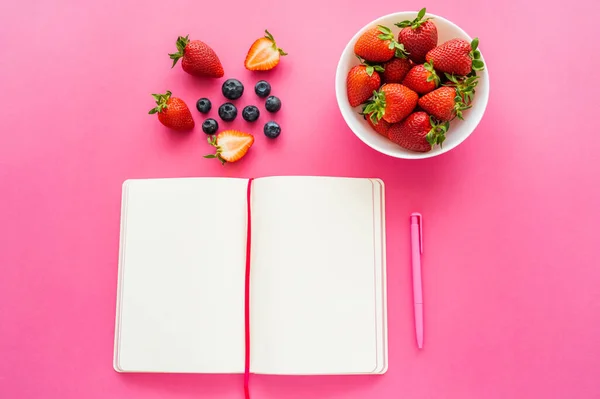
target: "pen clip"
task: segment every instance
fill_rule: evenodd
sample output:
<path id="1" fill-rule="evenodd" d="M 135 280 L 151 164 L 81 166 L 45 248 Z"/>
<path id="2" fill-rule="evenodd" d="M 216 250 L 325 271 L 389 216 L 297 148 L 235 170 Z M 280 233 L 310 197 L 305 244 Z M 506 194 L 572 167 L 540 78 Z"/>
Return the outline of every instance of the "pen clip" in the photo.
<path id="1" fill-rule="evenodd" d="M 420 252 L 422 255 L 423 251 L 423 219 L 421 214 L 416 212 L 415 212 L 411 214 L 411 216 L 416 217 L 418 222 L 419 228 L 419 246 Z"/>

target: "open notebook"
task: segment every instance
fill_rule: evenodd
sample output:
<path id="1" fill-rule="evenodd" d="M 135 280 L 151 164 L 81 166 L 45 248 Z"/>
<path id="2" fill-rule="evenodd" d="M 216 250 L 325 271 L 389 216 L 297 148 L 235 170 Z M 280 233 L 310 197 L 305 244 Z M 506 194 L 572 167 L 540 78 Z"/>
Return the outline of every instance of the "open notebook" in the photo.
<path id="1" fill-rule="evenodd" d="M 377 179 L 314 177 L 268 177 L 253 180 L 251 203 L 252 230 L 250 293 L 250 372 L 268 374 L 381 374 L 387 370 L 387 340 L 384 184 Z M 245 357 L 245 326 L 244 307 L 247 217 L 247 179 L 221 178 L 179 178 L 167 179 L 127 180 L 123 186 L 120 253 L 114 360 L 114 369 L 120 372 L 243 373 Z"/>

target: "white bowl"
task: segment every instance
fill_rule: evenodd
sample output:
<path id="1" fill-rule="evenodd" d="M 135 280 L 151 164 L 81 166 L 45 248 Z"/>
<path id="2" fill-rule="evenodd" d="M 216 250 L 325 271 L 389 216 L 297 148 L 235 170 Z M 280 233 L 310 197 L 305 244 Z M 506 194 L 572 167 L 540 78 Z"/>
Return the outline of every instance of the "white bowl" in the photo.
<path id="1" fill-rule="evenodd" d="M 466 139 L 475 129 L 479 123 L 487 106 L 489 94 L 489 79 L 486 65 L 485 70 L 478 73 L 480 77 L 471 109 L 462 112 L 465 120 L 454 119 L 451 123 L 443 147 L 435 146 L 431 151 L 424 153 L 409 151 L 397 145 L 374 131 L 359 112 L 363 109 L 359 106 L 354 108 L 350 106 L 347 96 L 346 81 L 349 70 L 360 63 L 354 53 L 354 46 L 357 40 L 365 31 L 378 25 L 383 25 L 389 27 L 397 38 L 400 29 L 393 24 L 405 20 L 412 20 L 417 16 L 417 12 L 399 12 L 384 16 L 371 22 L 362 28 L 347 44 L 340 58 L 336 73 L 336 95 L 339 107 L 343 117 L 350 128 L 358 138 L 374 149 L 384 154 L 394 157 L 408 159 L 419 159 L 433 157 L 449 151 L 456 147 Z M 441 17 L 428 13 L 426 17 L 432 17 L 438 31 L 438 44 L 454 38 L 461 38 L 470 42 L 472 38 L 457 25 Z M 481 59 L 485 62 L 482 54 Z"/>

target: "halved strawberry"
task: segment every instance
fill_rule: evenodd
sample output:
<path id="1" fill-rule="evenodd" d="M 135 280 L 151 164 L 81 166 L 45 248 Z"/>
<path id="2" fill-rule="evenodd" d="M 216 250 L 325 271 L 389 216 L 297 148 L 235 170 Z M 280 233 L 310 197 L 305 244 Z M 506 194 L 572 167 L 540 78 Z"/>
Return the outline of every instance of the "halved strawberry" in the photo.
<path id="1" fill-rule="evenodd" d="M 253 43 L 249 50 L 245 60 L 245 65 L 246 69 L 254 71 L 264 71 L 273 69 L 280 62 L 280 56 L 284 56 L 288 54 L 282 49 L 277 46 L 274 38 L 266 29 L 265 31 L 266 35 Z"/>
<path id="2" fill-rule="evenodd" d="M 250 134 L 235 130 L 227 130 L 208 138 L 208 142 L 216 148 L 216 153 L 204 156 L 204 158 L 215 158 L 220 160 L 223 165 L 227 162 L 235 162 L 241 159 L 248 151 L 254 142 L 254 137 Z"/>

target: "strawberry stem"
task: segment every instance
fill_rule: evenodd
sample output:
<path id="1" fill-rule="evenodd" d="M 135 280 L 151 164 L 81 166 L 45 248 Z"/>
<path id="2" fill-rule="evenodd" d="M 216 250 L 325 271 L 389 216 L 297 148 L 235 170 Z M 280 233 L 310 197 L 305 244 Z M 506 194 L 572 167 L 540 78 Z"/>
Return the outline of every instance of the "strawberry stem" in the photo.
<path id="1" fill-rule="evenodd" d="M 427 18 L 423 19 L 426 13 L 426 8 L 422 8 L 418 13 L 417 17 L 413 20 L 412 21 L 408 20 L 407 20 L 394 24 L 398 27 L 403 28 L 409 27 L 414 30 L 418 28 L 425 22 L 434 18 Z"/>
<path id="2" fill-rule="evenodd" d="M 479 77 L 475 75 L 467 77 L 459 77 L 445 73 L 446 77 L 449 79 L 450 83 L 446 83 L 445 86 L 454 87 L 457 93 L 457 98 L 460 98 L 460 102 L 467 108 L 461 108 L 461 110 L 468 109 L 474 97 L 475 93 L 475 89 L 478 83 Z"/>
<path id="3" fill-rule="evenodd" d="M 429 82 L 433 81 L 435 83 L 435 87 L 438 87 L 440 83 L 440 79 L 435 70 L 433 66 L 433 61 L 431 61 L 431 62 L 423 64 L 423 66 L 430 74 L 427 78 L 427 82 Z"/>
<path id="4" fill-rule="evenodd" d="M 362 64 L 366 66 L 366 71 L 369 76 L 372 76 L 375 71 L 380 72 L 384 72 L 385 70 L 383 66 L 376 63 L 370 62 L 365 60 L 357 54 L 356 56 Z"/>
<path id="5" fill-rule="evenodd" d="M 155 99 L 157 106 L 149 111 L 149 114 L 153 114 L 162 112 L 168 108 L 167 101 L 170 99 L 172 92 L 167 90 L 168 91 L 164 94 L 151 94 L 154 99 Z"/>
<path id="6" fill-rule="evenodd" d="M 204 158 L 209 159 L 218 159 L 224 166 L 227 161 L 221 157 L 222 150 L 221 147 L 217 145 L 217 140 L 216 136 L 212 136 L 207 138 L 208 143 L 216 148 L 216 153 L 214 154 L 209 154 L 204 156 Z"/>
<path id="7" fill-rule="evenodd" d="M 176 47 L 178 51 L 177 53 L 169 54 L 170 57 L 173 61 L 172 68 L 177 64 L 178 60 L 184 56 L 185 52 L 185 48 L 189 42 L 189 35 L 184 36 L 186 37 L 179 36 L 176 42 Z"/>
<path id="8" fill-rule="evenodd" d="M 472 60 L 472 69 L 475 71 L 479 71 L 484 70 L 484 62 L 480 59 L 481 57 L 481 53 L 477 49 L 479 44 L 479 40 L 478 38 L 474 38 L 471 43 L 471 51 L 469 55 Z"/>
<path id="9" fill-rule="evenodd" d="M 430 123 L 432 128 L 425 137 L 429 144 L 433 147 L 437 144 L 441 147 L 446 138 L 445 134 L 446 134 L 449 128 L 449 122 L 440 123 L 431 116 L 430 117 Z"/>
<path id="10" fill-rule="evenodd" d="M 275 40 L 273 36 L 269 31 L 265 29 L 265 37 L 270 40 L 273 44 L 273 48 L 277 51 L 278 51 L 281 56 L 285 56 L 289 54 L 285 52 L 285 51 L 277 46 Z"/>
<path id="11" fill-rule="evenodd" d="M 382 25 L 378 25 L 378 29 L 382 33 L 378 35 L 379 39 L 383 41 L 390 41 L 388 48 L 391 50 L 395 48 L 395 57 L 400 58 L 406 58 L 409 53 L 405 49 L 404 45 L 396 40 L 394 35 L 388 27 Z"/>
<path id="12" fill-rule="evenodd" d="M 364 114 L 370 114 L 370 118 L 373 124 L 377 124 L 381 120 L 385 114 L 386 101 L 385 97 L 385 93 L 382 91 L 374 91 L 372 99 L 368 102 L 363 111 Z"/>

